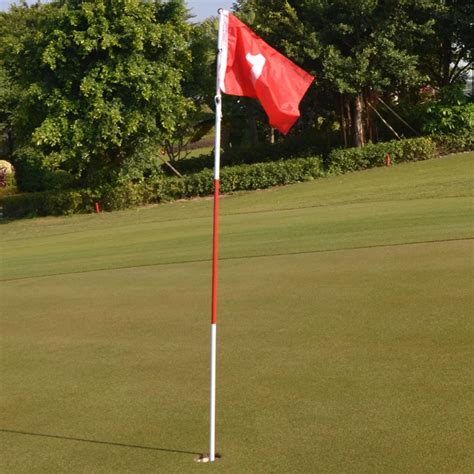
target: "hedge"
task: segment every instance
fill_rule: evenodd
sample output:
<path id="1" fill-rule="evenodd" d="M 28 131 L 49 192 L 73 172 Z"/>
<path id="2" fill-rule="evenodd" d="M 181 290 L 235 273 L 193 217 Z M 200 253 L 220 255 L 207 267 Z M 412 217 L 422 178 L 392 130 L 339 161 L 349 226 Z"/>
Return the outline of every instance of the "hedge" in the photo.
<path id="1" fill-rule="evenodd" d="M 397 141 L 383 142 L 375 144 L 369 144 L 362 148 L 337 149 L 332 151 L 329 155 L 326 160 L 327 167 L 330 174 L 339 174 L 351 171 L 361 170 L 380 166 L 384 166 L 387 155 L 390 155 L 392 164 L 411 161 L 417 161 L 426 160 L 437 156 L 437 151 L 435 142 L 427 137 L 422 137 Z"/>
<path id="2" fill-rule="evenodd" d="M 465 134 L 454 135 L 450 134 L 440 135 L 436 135 L 430 136 L 435 143 L 439 154 L 442 155 L 473 150 L 474 150 L 474 134 L 470 133 Z"/>
<path id="3" fill-rule="evenodd" d="M 426 160 L 434 157 L 443 152 L 455 152 L 473 149 L 473 138 L 469 136 L 440 135 L 432 137 L 425 137 L 371 144 L 363 148 L 335 149 L 328 154 L 324 160 L 318 156 L 224 167 L 221 171 L 221 192 L 226 193 L 238 191 L 261 189 L 315 179 L 330 174 L 337 174 L 385 165 L 386 157 L 389 153 L 392 163 Z M 194 197 L 212 195 L 213 191 L 213 169 L 205 169 L 179 178 L 175 176 L 158 176 L 137 182 L 124 182 L 117 185 L 106 184 L 96 189 L 81 189 L 57 191 L 49 191 L 7 196 L 0 199 L 4 217 L 15 218 L 30 216 L 65 215 L 80 213 L 93 212 L 95 202 L 99 202 L 102 209 L 108 211 L 123 209 L 141 205 Z"/>
<path id="4" fill-rule="evenodd" d="M 324 135 L 311 132 L 287 137 L 284 141 L 273 144 L 263 143 L 245 147 L 232 148 L 226 151 L 221 154 L 221 165 L 222 169 L 239 165 L 252 164 L 282 160 L 291 160 L 297 158 L 325 155 L 335 146 L 340 146 L 340 138 L 338 132 L 329 132 Z M 195 173 L 207 169 L 212 169 L 213 165 L 213 157 L 210 155 L 201 155 L 176 162 L 173 165 L 180 173 L 185 174 Z M 172 171 L 166 165 L 162 165 L 163 172 L 168 175 L 172 175 Z"/>
<path id="5" fill-rule="evenodd" d="M 116 186 L 106 185 L 94 190 L 86 189 L 63 191 L 49 191 L 23 194 L 5 197 L 0 202 L 3 207 L 3 216 L 9 218 L 15 218 L 54 215 L 67 215 L 76 213 L 93 212 L 95 202 L 99 202 L 102 210 L 109 211 L 123 209 L 140 205 L 213 194 L 213 170 L 204 170 L 182 178 L 174 177 L 161 177 L 151 178 L 138 183 L 128 182 Z M 277 185 L 281 185 L 311 180 L 325 175 L 320 157 L 310 157 L 277 162 L 261 163 L 253 165 L 244 165 L 221 169 L 221 192 L 227 193 L 236 191 L 262 189 Z"/>

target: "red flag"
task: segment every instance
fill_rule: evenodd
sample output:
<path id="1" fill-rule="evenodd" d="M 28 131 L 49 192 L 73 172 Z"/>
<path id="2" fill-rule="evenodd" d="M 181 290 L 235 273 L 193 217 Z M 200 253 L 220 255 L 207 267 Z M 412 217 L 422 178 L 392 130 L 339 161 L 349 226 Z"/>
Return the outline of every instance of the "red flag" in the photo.
<path id="1" fill-rule="evenodd" d="M 222 56 L 220 70 L 219 86 L 222 92 L 227 94 L 255 98 L 259 100 L 269 118 L 270 125 L 284 134 L 288 132 L 300 116 L 299 107 L 301 100 L 315 77 L 313 77 L 266 43 L 244 24 L 228 11 L 223 11 L 223 21 Z"/>

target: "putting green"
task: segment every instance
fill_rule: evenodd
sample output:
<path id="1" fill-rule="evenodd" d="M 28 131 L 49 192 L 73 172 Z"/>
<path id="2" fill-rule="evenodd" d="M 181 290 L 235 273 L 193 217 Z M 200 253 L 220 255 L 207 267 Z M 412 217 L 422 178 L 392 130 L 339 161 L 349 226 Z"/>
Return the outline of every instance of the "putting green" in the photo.
<path id="1" fill-rule="evenodd" d="M 470 472 L 473 463 L 469 435 L 472 424 L 472 313 L 473 246 L 472 153 L 422 163 L 408 164 L 260 192 L 225 197 L 222 202 L 218 327 L 217 447 L 224 457 L 213 466 L 195 464 L 192 458 L 207 449 L 210 291 L 211 200 L 200 200 L 118 213 L 13 222 L 0 226 L 2 247 L 1 406 L 2 472 L 194 472 L 210 469 L 221 472 Z"/>

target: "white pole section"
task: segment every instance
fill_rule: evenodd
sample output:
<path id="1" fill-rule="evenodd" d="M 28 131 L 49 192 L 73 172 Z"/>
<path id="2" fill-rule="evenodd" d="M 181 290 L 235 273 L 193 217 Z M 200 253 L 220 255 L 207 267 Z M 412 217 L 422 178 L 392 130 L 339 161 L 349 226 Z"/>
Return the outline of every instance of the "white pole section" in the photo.
<path id="1" fill-rule="evenodd" d="M 216 108 L 215 123 L 215 149 L 214 178 L 214 211 L 213 234 L 213 260 L 212 283 L 212 302 L 211 325 L 211 375 L 210 398 L 210 453 L 209 458 L 210 462 L 215 462 L 215 436 L 216 414 L 216 344 L 217 328 L 216 319 L 217 297 L 217 273 L 218 251 L 218 232 L 219 198 L 220 158 L 221 136 L 222 103 L 221 88 L 221 80 L 223 83 L 222 69 L 223 65 L 222 54 L 225 24 L 223 23 L 228 17 L 222 9 L 219 9 L 219 31 L 218 36 L 216 86 L 215 104 Z"/>

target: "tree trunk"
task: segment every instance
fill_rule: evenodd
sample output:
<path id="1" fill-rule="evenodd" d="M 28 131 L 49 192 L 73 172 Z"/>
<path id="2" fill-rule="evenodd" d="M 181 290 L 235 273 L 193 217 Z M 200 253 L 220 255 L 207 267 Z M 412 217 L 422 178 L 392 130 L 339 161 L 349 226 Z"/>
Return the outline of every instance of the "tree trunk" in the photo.
<path id="1" fill-rule="evenodd" d="M 361 147 L 365 146 L 365 140 L 363 122 L 362 116 L 363 114 L 363 99 L 362 94 L 358 94 L 354 99 L 353 116 L 353 123 L 354 141 L 356 147 Z"/>
<path id="2" fill-rule="evenodd" d="M 8 130 L 7 135 L 7 151 L 9 159 L 10 160 L 13 155 L 14 151 L 14 143 L 13 134 L 11 130 Z"/>
<path id="3" fill-rule="evenodd" d="M 225 151 L 229 151 L 232 145 L 231 142 L 231 125 L 228 123 L 223 121 L 223 122 L 221 126 L 221 145 L 224 150 Z"/>
<path id="4" fill-rule="evenodd" d="M 347 130 L 348 129 L 346 117 L 345 112 L 345 107 L 344 98 L 343 94 L 340 94 L 340 123 L 341 131 L 343 142 L 345 147 L 348 147 L 348 143 Z"/>
<path id="5" fill-rule="evenodd" d="M 345 120 L 346 124 L 346 130 L 348 145 L 349 146 L 353 145 L 352 140 L 349 139 L 349 134 L 352 129 L 352 112 L 351 101 L 346 97 L 344 97 Z"/>
<path id="6" fill-rule="evenodd" d="M 257 117 L 256 104 L 254 100 L 248 100 L 248 116 L 249 135 L 250 143 L 255 146 L 258 142 Z"/>
<path id="7" fill-rule="evenodd" d="M 270 143 L 273 144 L 275 143 L 275 129 L 272 127 L 270 127 Z"/>
<path id="8" fill-rule="evenodd" d="M 371 142 L 377 142 L 377 135 L 376 122 L 374 119 L 374 114 L 370 106 L 377 103 L 378 99 L 377 94 L 368 88 L 364 92 L 364 103 L 365 109 L 366 127 L 368 138 Z"/>
<path id="9" fill-rule="evenodd" d="M 444 36 L 442 46 L 442 85 L 445 86 L 450 84 L 450 66 L 452 59 L 452 50 L 451 39 Z"/>

